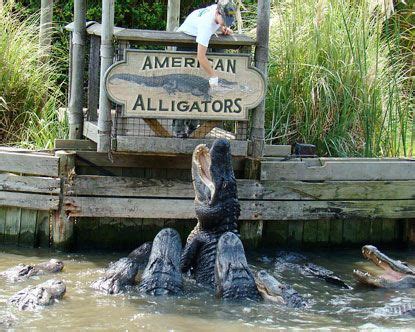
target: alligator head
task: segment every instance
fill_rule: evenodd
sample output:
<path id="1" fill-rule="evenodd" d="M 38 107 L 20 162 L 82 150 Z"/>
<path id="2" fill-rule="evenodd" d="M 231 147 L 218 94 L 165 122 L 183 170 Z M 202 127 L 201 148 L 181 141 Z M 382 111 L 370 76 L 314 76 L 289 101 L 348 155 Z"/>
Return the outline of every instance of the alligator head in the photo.
<path id="1" fill-rule="evenodd" d="M 192 175 L 195 194 L 195 208 L 200 226 L 204 229 L 211 229 L 219 225 L 228 224 L 235 226 L 240 214 L 240 206 L 237 197 L 237 191 L 236 180 L 233 172 L 231 155 L 229 142 L 224 139 L 216 139 L 209 150 L 205 144 L 198 145 L 193 152 L 192 161 Z"/>
<path id="2" fill-rule="evenodd" d="M 264 299 L 274 302 L 286 305 L 293 308 L 300 308 L 306 306 L 306 302 L 302 296 L 298 293 L 289 285 L 281 283 L 274 277 L 264 270 L 260 270 L 256 275 L 255 280 L 258 290 Z"/>
<path id="3" fill-rule="evenodd" d="M 246 299 L 255 300 L 259 300 L 260 296 L 257 289 L 254 278 L 248 266 L 243 246 L 241 241 L 237 235 L 231 232 L 227 232 L 221 236 L 217 245 L 217 249 L 215 267 L 215 276 L 216 296 L 219 298 L 235 300 L 241 300 Z"/>
<path id="4" fill-rule="evenodd" d="M 371 245 L 365 245 L 362 249 L 363 256 L 385 271 L 382 275 L 373 275 L 368 272 L 358 270 L 354 270 L 353 274 L 356 280 L 360 282 L 374 287 L 387 288 L 408 288 L 415 287 L 415 268 L 405 263 L 398 260 L 393 260 L 381 252 L 375 247 Z"/>
<path id="5" fill-rule="evenodd" d="M 152 248 L 148 263 L 143 273 L 139 287 L 139 291 L 152 295 L 174 295 L 180 293 L 183 287 L 180 263 L 182 248 L 180 236 L 176 230 L 169 228 L 167 228 L 160 231 L 156 236 L 153 242 Z"/>

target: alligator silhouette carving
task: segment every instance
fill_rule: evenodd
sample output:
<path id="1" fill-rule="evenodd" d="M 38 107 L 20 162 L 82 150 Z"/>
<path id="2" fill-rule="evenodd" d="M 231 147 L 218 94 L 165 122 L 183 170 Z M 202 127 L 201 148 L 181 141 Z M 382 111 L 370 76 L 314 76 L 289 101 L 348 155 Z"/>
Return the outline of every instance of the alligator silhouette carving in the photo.
<path id="1" fill-rule="evenodd" d="M 109 79 L 110 84 L 116 84 L 118 79 L 147 87 L 163 88 L 170 95 L 174 95 L 178 92 L 187 93 L 197 97 L 203 97 L 203 100 L 212 100 L 211 90 L 208 80 L 200 76 L 185 74 L 172 74 L 157 76 L 152 76 L 148 77 L 140 75 L 123 73 L 112 75 Z M 248 92 L 252 90 L 246 85 L 241 85 L 236 82 L 229 81 L 225 79 L 219 79 L 219 85 L 215 92 L 224 93 L 231 91 Z"/>

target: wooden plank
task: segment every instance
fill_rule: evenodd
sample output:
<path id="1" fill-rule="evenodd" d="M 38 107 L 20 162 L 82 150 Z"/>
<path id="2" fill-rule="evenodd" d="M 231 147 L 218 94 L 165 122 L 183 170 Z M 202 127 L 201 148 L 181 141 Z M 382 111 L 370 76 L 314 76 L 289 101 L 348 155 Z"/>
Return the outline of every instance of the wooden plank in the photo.
<path id="1" fill-rule="evenodd" d="M 300 220 L 294 220 L 288 222 L 288 245 L 297 247 L 301 245 L 302 243 L 303 235 L 304 221 Z"/>
<path id="2" fill-rule="evenodd" d="M 294 181 L 262 181 L 252 185 L 257 187 L 255 191 L 256 198 L 270 200 L 375 200 L 398 199 L 415 199 L 415 181 L 406 180 L 404 181 L 333 181 L 316 182 Z M 248 183 L 245 187 L 249 187 Z"/>
<path id="3" fill-rule="evenodd" d="M 261 220 L 257 220 L 253 221 L 249 220 L 241 220 L 239 223 L 240 227 L 239 228 L 240 235 L 242 240 L 247 247 L 253 248 L 257 248 L 261 242 L 263 230 L 263 221 Z"/>
<path id="4" fill-rule="evenodd" d="M 367 244 L 367 241 L 370 240 L 371 230 L 371 220 L 369 219 L 361 219 L 357 221 L 356 234 L 356 243 Z"/>
<path id="5" fill-rule="evenodd" d="M 372 220 L 371 220 L 370 239 L 371 243 L 375 244 L 383 242 L 382 241 L 382 234 L 383 236 L 382 225 L 383 224 L 382 220 L 376 219 Z"/>
<path id="6" fill-rule="evenodd" d="M 189 136 L 192 138 L 203 138 L 214 128 L 220 125 L 222 123 L 219 121 L 205 121 Z"/>
<path id="7" fill-rule="evenodd" d="M 6 172 L 23 173 L 35 175 L 54 176 L 58 176 L 58 161 L 59 159 L 52 156 L 36 154 L 26 153 L 0 152 L 0 171 Z"/>
<path id="8" fill-rule="evenodd" d="M 267 201 L 241 201 L 241 220 L 311 220 L 328 219 L 371 218 L 388 218 L 392 219 L 405 218 L 412 218 L 415 214 L 415 202 L 407 200 L 389 201 L 341 201 L 337 202 L 323 201 L 287 201 L 283 202 Z M 98 217 L 102 216 L 109 217 L 144 218 L 158 218 L 191 219 L 195 218 L 193 200 L 189 199 L 145 198 L 92 197 L 65 197 L 66 210 L 69 215 L 74 217 L 79 216 Z"/>
<path id="9" fill-rule="evenodd" d="M 20 226 L 21 213 L 21 209 L 16 207 L 8 207 L 6 214 L 5 228 L 4 237 L 4 243 L 17 245 L 18 241 Z"/>
<path id="10" fill-rule="evenodd" d="M 264 147 L 264 156 L 272 156 L 285 157 L 291 155 L 291 145 L 272 145 L 266 144 Z"/>
<path id="11" fill-rule="evenodd" d="M 97 144 L 94 142 L 90 140 L 84 139 L 55 139 L 54 145 L 54 149 L 57 150 L 87 150 L 96 151 Z"/>
<path id="12" fill-rule="evenodd" d="M 195 147 L 200 144 L 212 144 L 214 140 L 212 139 L 189 139 L 171 138 L 149 137 L 117 136 L 117 151 L 130 152 L 140 152 L 164 154 L 192 154 Z M 246 156 L 247 150 L 247 142 L 242 141 L 230 140 L 231 152 L 233 156 Z"/>
<path id="13" fill-rule="evenodd" d="M 317 237 L 316 239 L 317 243 L 326 245 L 327 244 L 329 243 L 330 233 L 330 220 L 326 220 L 325 219 L 321 220 L 318 220 L 317 225 Z"/>
<path id="14" fill-rule="evenodd" d="M 191 155 L 162 155 L 140 154 L 129 154 L 112 152 L 112 159 L 110 160 L 107 153 L 101 153 L 89 151 L 77 151 L 77 166 L 90 166 L 85 160 L 98 166 L 103 167 L 119 167 L 126 168 L 130 167 L 139 168 L 160 168 L 180 170 L 190 171 L 191 167 Z M 245 161 L 243 157 L 232 157 L 234 171 L 239 171 L 244 169 Z"/>
<path id="15" fill-rule="evenodd" d="M 139 44 L 152 45 L 175 46 L 186 46 L 195 44 L 195 38 L 180 32 L 173 32 L 152 30 L 127 29 L 118 27 L 114 27 L 114 37 L 119 40 L 133 41 Z M 234 34 L 229 36 L 222 36 L 224 35 L 217 36 L 213 35 L 209 43 L 210 47 L 226 46 L 226 48 L 236 48 L 240 46 L 255 46 L 255 40 L 243 34 Z M 101 36 L 101 24 L 94 22 L 87 22 L 87 33 L 91 35 Z M 70 23 L 64 28 L 69 31 L 73 31 L 73 23 Z"/>
<path id="16" fill-rule="evenodd" d="M 305 222 L 304 220 L 303 233 L 303 244 L 309 246 L 310 244 L 314 244 L 317 242 L 318 226 L 318 220 L 306 220 Z"/>
<path id="17" fill-rule="evenodd" d="M 48 195 L 44 194 L 35 194 L 14 192 L 10 192 L 0 191 L 0 206 L 9 206 L 40 210 L 57 210 L 59 203 L 59 196 Z"/>
<path id="18" fill-rule="evenodd" d="M 280 161 L 272 161 L 266 160 L 261 162 L 261 180 L 290 180 L 323 181 L 331 180 L 340 181 L 355 181 L 362 180 L 366 181 L 405 180 L 415 180 L 415 162 L 409 159 L 395 160 L 375 160 L 365 159 L 355 160 L 351 158 L 339 159 L 334 160 L 321 158 L 319 159 L 305 159 L 301 161 L 296 160 Z"/>
<path id="19" fill-rule="evenodd" d="M 397 221 L 395 220 L 383 220 L 382 225 L 382 242 L 385 243 L 391 243 L 397 240 Z"/>
<path id="20" fill-rule="evenodd" d="M 6 215 L 7 207 L 1 207 L 0 205 L 0 244 L 3 244 L 4 240 L 5 228 L 6 219 Z"/>
<path id="21" fill-rule="evenodd" d="M 330 233 L 329 238 L 330 244 L 335 245 L 341 244 L 343 240 L 343 220 L 333 219 L 329 221 L 330 225 Z"/>
<path id="22" fill-rule="evenodd" d="M 349 220 L 344 220 L 343 223 L 343 242 L 347 244 L 355 244 L 357 241 L 357 229 L 359 221 L 360 220 L 351 219 Z"/>
<path id="23" fill-rule="evenodd" d="M 90 36 L 90 49 L 88 67 L 88 79 L 87 102 L 87 109 L 88 107 L 87 117 L 88 121 L 98 121 L 97 113 L 99 101 L 100 63 L 100 38 L 95 36 Z"/>
<path id="24" fill-rule="evenodd" d="M 19 176 L 14 174 L 6 173 L 0 173 L 0 191 L 15 191 L 22 192 L 43 193 L 54 194 L 58 195 L 60 192 L 60 179 L 58 178 L 43 177 L 25 176 Z"/>
<path id="25" fill-rule="evenodd" d="M 19 239 L 19 245 L 28 246 L 34 247 L 35 242 L 36 228 L 37 212 L 36 210 L 26 209 L 22 209 L 20 226 Z"/>
<path id="26" fill-rule="evenodd" d="M 38 211 L 37 215 L 36 226 L 36 238 L 35 245 L 36 247 L 49 248 L 50 244 L 50 215 L 49 211 Z"/>
<path id="27" fill-rule="evenodd" d="M 263 237 L 263 243 L 268 246 L 278 247 L 285 246 L 287 241 L 288 229 L 288 223 L 283 221 L 277 221 L 273 222 L 267 222 L 264 224 Z"/>
<path id="28" fill-rule="evenodd" d="M 145 118 L 144 121 L 151 129 L 157 136 L 162 137 L 172 137 L 172 135 L 169 131 L 165 129 L 159 121 L 155 119 L 149 119 Z"/>
<path id="29" fill-rule="evenodd" d="M 85 121 L 84 122 L 83 131 L 83 135 L 89 139 L 96 143 L 98 142 L 98 129 L 97 122 Z"/>

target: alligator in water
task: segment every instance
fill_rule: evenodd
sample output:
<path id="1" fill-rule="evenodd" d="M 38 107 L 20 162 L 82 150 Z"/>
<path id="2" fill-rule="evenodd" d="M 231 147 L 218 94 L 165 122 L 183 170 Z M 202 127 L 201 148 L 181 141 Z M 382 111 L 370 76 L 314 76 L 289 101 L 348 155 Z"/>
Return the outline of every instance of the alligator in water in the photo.
<path id="1" fill-rule="evenodd" d="M 369 245 L 365 245 L 362 249 L 363 256 L 379 267 L 383 269 L 384 273 L 380 275 L 373 275 L 368 272 L 361 271 L 356 269 L 352 272 L 355 278 L 360 283 L 374 287 L 385 288 L 411 288 L 415 287 L 415 267 L 401 261 L 392 259 L 378 250 L 375 246 Z"/>
<path id="2" fill-rule="evenodd" d="M 292 308 L 301 308 L 306 307 L 307 303 L 305 299 L 289 285 L 281 283 L 274 277 L 264 270 L 261 270 L 256 273 L 255 279 L 257 288 L 264 299 L 267 300 L 285 305 Z"/>
<path id="3" fill-rule="evenodd" d="M 176 92 L 189 93 L 194 96 L 201 97 L 205 100 L 211 100 L 211 91 L 208 79 L 199 76 L 187 74 L 172 74 L 157 76 L 144 76 L 132 74 L 123 73 L 119 74 L 115 74 L 110 77 L 109 82 L 113 83 L 117 80 L 122 80 L 149 87 L 159 87 L 165 89 L 170 94 L 174 95 Z M 229 91 L 233 89 L 237 86 L 237 82 L 232 82 L 225 79 L 219 79 L 219 84 L 218 91 Z M 240 88 L 241 92 L 246 92 L 247 88 L 242 86 Z"/>
<path id="4" fill-rule="evenodd" d="M 36 286 L 30 286 L 20 291 L 12 296 L 8 301 L 8 303 L 17 306 L 21 310 L 34 310 L 52 304 L 63 297 L 66 291 L 66 286 L 63 281 L 57 280 L 52 279 L 40 284 Z"/>
<path id="5" fill-rule="evenodd" d="M 223 139 L 215 140 L 210 150 L 204 145 L 199 145 L 195 148 L 192 159 L 192 175 L 195 194 L 195 209 L 198 222 L 188 237 L 181 260 L 181 268 L 183 273 L 190 271 L 198 283 L 214 288 L 215 276 L 215 265 L 217 246 L 220 237 L 227 232 L 238 234 L 237 224 L 240 213 L 240 207 L 237 195 L 236 179 L 233 172 L 229 142 Z"/>
<path id="6" fill-rule="evenodd" d="M 155 237 L 147 265 L 141 277 L 141 281 L 138 290 L 151 295 L 176 295 L 181 293 L 183 289 L 183 282 L 180 267 L 180 260 L 182 249 L 181 239 L 177 231 L 171 228 L 167 228 L 160 231 Z"/>
<path id="7" fill-rule="evenodd" d="M 217 247 L 215 269 L 215 279 L 216 295 L 218 298 L 234 300 L 253 300 L 257 301 L 261 298 L 256 285 L 255 280 L 248 266 L 242 242 L 236 234 L 231 232 L 228 232 L 220 237 Z"/>
<path id="8" fill-rule="evenodd" d="M 133 251 L 126 257 L 124 257 L 115 262 L 111 263 L 105 272 L 104 276 L 100 278 L 91 284 L 91 287 L 109 294 L 116 294 L 123 290 L 128 286 L 134 285 L 136 276 L 139 270 L 144 268 L 147 264 L 150 254 L 152 246 L 152 242 L 146 242 Z"/>
<path id="9" fill-rule="evenodd" d="M 20 264 L 16 266 L 6 270 L 0 273 L 0 277 L 1 276 L 12 282 L 19 282 L 27 279 L 33 276 L 46 274 L 49 273 L 57 273 L 62 271 L 64 264 L 62 261 L 56 259 L 52 259 L 48 261 L 34 265 L 28 265 Z"/>

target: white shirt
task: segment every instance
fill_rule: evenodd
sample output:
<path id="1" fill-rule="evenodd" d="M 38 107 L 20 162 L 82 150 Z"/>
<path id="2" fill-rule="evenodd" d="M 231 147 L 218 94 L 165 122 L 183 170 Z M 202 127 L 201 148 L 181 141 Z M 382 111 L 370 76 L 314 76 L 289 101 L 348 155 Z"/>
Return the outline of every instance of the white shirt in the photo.
<path id="1" fill-rule="evenodd" d="M 217 5 L 215 4 L 208 7 L 196 10 L 191 13 L 185 20 L 181 26 L 177 30 L 185 33 L 189 35 L 196 36 L 196 42 L 206 47 L 208 47 L 209 42 L 211 37 L 218 29 L 221 26 L 215 22 L 215 16 Z"/>

